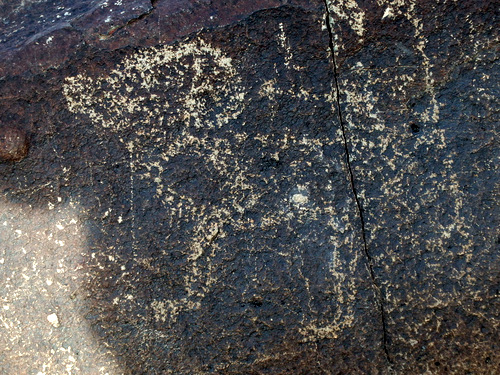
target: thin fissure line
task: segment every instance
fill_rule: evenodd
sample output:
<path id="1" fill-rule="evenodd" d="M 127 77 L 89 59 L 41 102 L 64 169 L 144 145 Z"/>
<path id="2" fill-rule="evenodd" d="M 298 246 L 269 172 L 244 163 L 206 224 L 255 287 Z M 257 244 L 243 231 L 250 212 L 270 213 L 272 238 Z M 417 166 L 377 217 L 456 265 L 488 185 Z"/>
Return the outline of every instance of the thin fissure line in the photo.
<path id="1" fill-rule="evenodd" d="M 343 141 L 345 153 L 345 158 L 349 176 L 351 188 L 358 211 L 361 224 L 361 229 L 363 248 L 372 282 L 376 293 L 380 310 L 381 320 L 383 331 L 383 339 L 382 344 L 385 355 L 388 362 L 392 364 L 388 349 L 388 341 L 386 325 L 386 314 L 384 304 L 384 297 L 375 275 L 373 267 L 373 259 L 369 252 L 366 238 L 365 223 L 362 205 L 358 197 L 357 190 L 355 184 L 354 174 L 351 165 L 351 160 L 345 126 L 342 114 L 340 102 L 340 92 L 335 55 L 335 51 L 333 39 L 333 34 L 330 22 L 330 14 L 327 2 L 327 0 L 325 0 L 326 14 L 326 19 L 325 21 L 329 36 L 329 45 L 331 52 L 334 74 L 334 80 L 336 91 L 336 103 L 338 115 Z"/>

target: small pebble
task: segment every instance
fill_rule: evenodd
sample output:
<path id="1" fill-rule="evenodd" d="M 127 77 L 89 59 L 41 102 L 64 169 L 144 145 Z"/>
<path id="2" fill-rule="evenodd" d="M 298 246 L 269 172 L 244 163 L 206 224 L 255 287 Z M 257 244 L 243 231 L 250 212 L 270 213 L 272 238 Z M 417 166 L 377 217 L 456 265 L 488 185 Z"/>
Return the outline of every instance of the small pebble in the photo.
<path id="1" fill-rule="evenodd" d="M 59 321 L 58 316 L 54 313 L 47 315 L 47 319 L 52 326 L 56 328 L 59 327 Z"/>

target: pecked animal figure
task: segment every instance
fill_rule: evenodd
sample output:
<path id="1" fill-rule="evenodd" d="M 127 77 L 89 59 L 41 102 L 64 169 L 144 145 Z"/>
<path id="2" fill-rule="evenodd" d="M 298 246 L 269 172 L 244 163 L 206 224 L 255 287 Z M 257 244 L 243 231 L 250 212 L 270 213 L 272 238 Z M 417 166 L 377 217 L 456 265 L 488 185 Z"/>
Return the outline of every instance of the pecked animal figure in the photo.
<path id="1" fill-rule="evenodd" d="M 472 124 L 492 125 L 493 104 L 481 96 L 483 120 L 452 116 L 474 109 L 475 97 L 453 97 L 465 83 L 483 82 L 484 90 L 493 90 L 478 72 L 493 75 L 495 60 L 485 47 L 482 56 L 492 67 L 460 57 L 461 75 L 451 68 L 438 87 L 430 87 L 428 73 L 440 57 L 425 49 L 419 36 L 393 44 L 377 34 L 400 29 L 413 36 L 418 23 L 407 14 L 379 6 L 371 13 L 331 2 L 331 28 L 325 27 L 324 4 L 262 10 L 221 28 L 200 31 L 166 42 L 135 44 L 133 31 L 127 36 L 130 46 L 112 44 L 127 28 L 119 29 L 93 43 L 112 43 L 105 48 L 85 44 L 64 63 L 41 72 L 9 77 L 1 82 L 2 124 L 19 126 L 29 134 L 31 147 L 25 159 L 0 164 L 1 196 L 17 205 L 60 211 L 67 205 L 78 208 L 78 218 L 86 229 L 78 267 L 81 286 L 71 294 L 94 337 L 118 361 L 122 372 L 133 374 L 257 374 L 422 373 L 459 373 L 464 367 L 488 371 L 498 365 L 496 302 L 495 275 L 494 206 L 491 194 L 479 188 L 492 178 L 491 130 L 466 138 Z M 362 32 L 356 11 L 384 25 Z M 447 37 L 440 28 L 428 32 L 436 40 Z M 149 25 L 147 15 L 133 25 Z M 473 180 L 469 166 L 475 165 L 477 184 Z M 468 208 L 466 199 L 480 203 Z"/>

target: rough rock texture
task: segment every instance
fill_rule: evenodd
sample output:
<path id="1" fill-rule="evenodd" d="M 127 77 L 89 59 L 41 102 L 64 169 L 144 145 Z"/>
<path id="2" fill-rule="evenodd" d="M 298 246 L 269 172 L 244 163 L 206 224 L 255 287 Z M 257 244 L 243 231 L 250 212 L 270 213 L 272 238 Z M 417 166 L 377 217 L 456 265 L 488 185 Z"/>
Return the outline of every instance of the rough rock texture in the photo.
<path id="1" fill-rule="evenodd" d="M 337 52 L 336 57 L 342 119 L 347 134 L 352 168 L 359 200 L 362 207 L 367 248 L 373 260 L 375 278 L 381 288 L 386 317 L 387 351 L 397 373 L 495 373 L 499 371 L 500 315 L 499 285 L 500 281 L 499 240 L 498 128 L 499 122 L 499 8 L 494 2 L 476 2 L 458 5 L 448 1 L 422 1 L 396 6 L 391 2 L 381 2 L 378 6 L 368 1 L 360 4 L 333 2 L 329 6 Z"/>
<path id="2" fill-rule="evenodd" d="M 500 371 L 499 341 L 500 283 L 498 179 L 498 11 L 495 2 L 359 1 L 251 1 L 218 2 L 54 1 L 1 2 L 0 125 L 21 128 L 32 146 L 25 160 L 0 164 L 0 373 L 67 374 L 362 374 L 493 374 Z"/>
<path id="3" fill-rule="evenodd" d="M 29 141 L 24 131 L 14 126 L 4 126 L 0 128 L 0 160 L 5 161 L 18 161 L 22 159 L 27 155 L 29 148 Z"/>

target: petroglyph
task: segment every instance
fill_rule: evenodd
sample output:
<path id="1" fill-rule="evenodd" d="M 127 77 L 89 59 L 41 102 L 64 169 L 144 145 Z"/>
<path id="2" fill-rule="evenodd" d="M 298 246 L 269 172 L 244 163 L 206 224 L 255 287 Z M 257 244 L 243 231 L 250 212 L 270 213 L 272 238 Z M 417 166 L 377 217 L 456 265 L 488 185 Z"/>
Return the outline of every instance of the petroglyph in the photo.
<path id="1" fill-rule="evenodd" d="M 264 195 L 255 183 L 255 178 L 260 173 L 252 165 L 255 161 L 242 159 L 238 149 L 251 142 L 261 149 L 265 165 L 274 166 L 284 163 L 280 156 L 294 150 L 302 156 L 288 161 L 291 174 L 284 177 L 285 181 L 294 179 L 303 170 L 315 167 L 310 163 L 302 164 L 301 160 L 316 160 L 319 164 L 330 163 L 323 155 L 323 147 L 330 147 L 336 141 L 324 136 L 312 137 L 305 133 L 296 135 L 291 129 L 281 129 L 279 134 L 256 134 L 239 118 L 246 106 L 245 98 L 253 88 L 244 86 L 233 60 L 201 38 L 174 45 L 141 50 L 128 56 L 105 76 L 93 76 L 83 73 L 65 79 L 64 93 L 71 111 L 90 120 L 101 136 L 116 136 L 128 151 L 129 159 L 121 161 L 129 167 L 129 219 L 126 212 L 118 213 L 119 225 L 129 224 L 134 258 L 140 253 L 143 239 L 138 220 L 145 215 L 138 202 L 141 186 L 155 186 L 150 200 L 157 201 L 166 213 L 159 225 L 167 237 L 183 222 L 189 223 L 191 243 L 185 258 L 184 294 L 152 300 L 149 308 L 156 321 L 167 326 L 175 324 L 180 313 L 199 310 L 206 295 L 220 282 L 215 258 L 231 250 L 220 246 L 220 241 L 228 241 L 227 229 L 253 237 L 253 232 L 266 231 L 271 233 L 285 223 L 290 227 L 313 221 L 320 223 L 325 215 L 337 215 L 335 207 L 316 201 L 305 182 L 282 192 L 276 187 L 282 177 L 275 174 L 262 175 L 262 179 L 270 187 Z M 320 313 L 312 307 L 309 276 L 298 270 L 309 299 L 307 316 L 302 318 L 303 329 L 298 330 L 299 335 L 307 336 L 306 341 L 313 340 L 312 336 L 333 338 L 341 330 L 352 323 L 354 290 L 335 287 L 333 291 L 344 304 L 328 327 L 317 327 Z M 327 92 L 321 97 L 302 88 L 283 91 L 277 78 L 256 84 L 262 98 L 277 104 L 285 97 L 331 104 L 331 93 Z M 197 181 L 196 173 L 210 175 L 215 181 L 224 181 L 220 189 L 227 192 L 219 201 L 201 201 L 187 188 L 191 181 Z M 308 245 L 306 237 L 297 244 L 297 249 L 275 249 L 291 269 L 299 268 L 304 261 L 300 248 Z M 277 39 L 286 69 L 302 70 L 294 59 L 282 22 Z M 335 226 L 325 223 L 335 250 L 353 246 L 352 237 L 345 238 L 345 232 L 354 230 L 346 221 L 337 237 Z M 325 274 L 336 283 L 343 282 L 359 261 L 356 256 L 352 264 L 337 256 L 335 272 Z M 258 220 L 243 218 L 246 211 L 261 210 L 269 190 L 282 195 L 279 206 L 261 212 Z M 188 177 L 176 180 L 170 173 L 170 164 L 180 162 L 199 169 Z M 155 268 L 153 257 L 146 259 L 136 261 L 144 268 L 157 273 L 166 271 Z M 115 298 L 114 304 L 135 303 L 124 294 Z M 258 285 L 258 271 L 248 276 L 250 285 Z M 278 150 L 268 157 L 265 152 L 269 147 Z M 172 250 L 165 248 L 160 251 L 165 258 Z M 327 268 L 331 261 L 329 257 L 323 261 Z M 250 253 L 258 250 L 248 247 Z"/>

